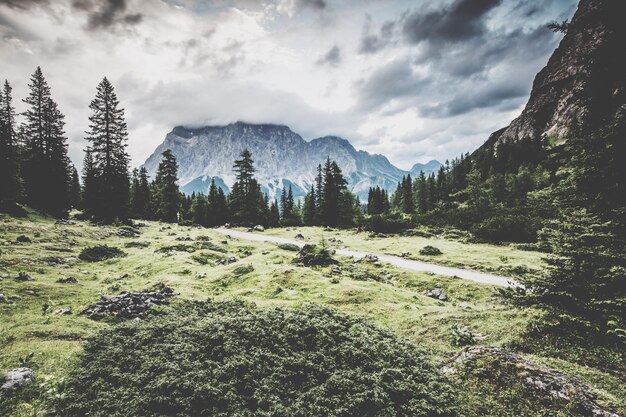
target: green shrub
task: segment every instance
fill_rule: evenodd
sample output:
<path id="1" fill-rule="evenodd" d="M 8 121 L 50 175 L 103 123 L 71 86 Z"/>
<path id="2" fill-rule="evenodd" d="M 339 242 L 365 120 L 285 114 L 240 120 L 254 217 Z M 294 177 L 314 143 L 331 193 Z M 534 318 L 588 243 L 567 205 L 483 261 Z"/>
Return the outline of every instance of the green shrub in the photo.
<path id="1" fill-rule="evenodd" d="M 87 344 L 57 406 L 58 414 L 66 417 L 83 416 L 217 416 L 454 416 L 455 396 L 449 384 L 416 347 L 359 318 L 353 318 L 324 307 L 307 305 L 296 308 L 261 309 L 238 302 L 187 302 L 151 313 L 144 320 L 125 322 L 104 330 Z"/>
<path id="2" fill-rule="evenodd" d="M 290 243 L 282 243 L 277 246 L 280 248 L 280 249 L 288 251 L 292 251 L 296 252 L 300 250 L 300 248 L 298 245 Z"/>
<path id="3" fill-rule="evenodd" d="M 250 273 L 254 271 L 254 267 L 252 265 L 246 264 L 247 265 L 242 265 L 237 267 L 233 270 L 233 274 L 239 276 L 241 276 Z"/>
<path id="4" fill-rule="evenodd" d="M 127 256 L 125 252 L 118 248 L 105 245 L 98 245 L 94 246 L 85 248 L 81 251 L 79 255 L 79 259 L 90 262 L 95 262 L 117 257 L 122 257 Z"/>
<path id="5" fill-rule="evenodd" d="M 455 324 L 451 326 L 449 331 L 451 343 L 454 346 L 460 347 L 463 346 L 472 345 L 476 343 L 476 340 L 474 335 L 468 327 L 462 326 L 457 325 L 459 324 Z"/>
<path id="6" fill-rule="evenodd" d="M 369 216 L 363 220 L 362 227 L 365 230 L 377 233 L 398 233 L 411 227 L 411 219 L 404 215 L 397 213 L 389 213 L 385 214 L 381 214 Z"/>
<path id="7" fill-rule="evenodd" d="M 318 246 L 309 244 L 305 244 L 300 250 L 294 260 L 295 263 L 300 263 L 306 266 L 327 266 L 332 264 L 336 264 L 337 262 L 332 256 L 330 252 L 324 245 Z"/>
<path id="8" fill-rule="evenodd" d="M 208 252 L 200 252 L 193 255 L 192 254 L 192 259 L 198 263 L 202 265 L 207 265 L 210 261 L 215 260 L 220 258 L 221 256 L 214 253 Z"/>
<path id="9" fill-rule="evenodd" d="M 210 250 L 222 253 L 226 253 L 227 251 L 228 250 L 218 245 L 208 241 L 202 241 L 198 243 L 197 242 L 195 246 L 197 249 L 201 249 Z"/>
<path id="10" fill-rule="evenodd" d="M 132 242 L 128 242 L 123 245 L 127 248 L 145 248 L 149 246 L 150 244 L 150 242 L 135 241 L 130 241 Z"/>
<path id="11" fill-rule="evenodd" d="M 436 247 L 429 245 L 427 245 L 418 251 L 421 255 L 430 256 L 434 256 L 441 255 L 442 251 Z"/>

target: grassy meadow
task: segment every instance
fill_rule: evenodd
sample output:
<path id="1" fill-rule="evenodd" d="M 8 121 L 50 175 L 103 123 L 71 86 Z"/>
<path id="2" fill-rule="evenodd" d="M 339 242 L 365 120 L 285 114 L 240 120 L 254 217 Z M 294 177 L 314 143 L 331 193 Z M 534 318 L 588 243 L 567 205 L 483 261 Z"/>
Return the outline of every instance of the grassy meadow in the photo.
<path id="1" fill-rule="evenodd" d="M 139 237 L 119 237 L 120 227 L 92 225 L 85 221 L 72 220 L 73 224 L 58 224 L 52 219 L 30 212 L 27 218 L 0 217 L 0 291 L 8 301 L 0 303 L 0 370 L 15 368 L 24 360 L 35 370 L 36 380 L 32 387 L 10 402 L 0 403 L 0 415 L 17 416 L 41 415 L 49 398 L 55 395 L 74 364 L 85 340 L 111 324 L 94 321 L 78 313 L 104 295 L 148 289 L 163 283 L 175 289 L 174 303 L 181 299 L 243 299 L 259 306 L 295 306 L 310 302 L 330 306 L 348 314 L 361 316 L 426 350 L 436 363 L 443 364 L 459 349 L 450 333 L 453 327 L 466 327 L 476 335 L 477 343 L 502 347 L 519 340 L 534 312 L 510 307 L 497 298 L 493 287 L 454 278 L 407 271 L 387 265 L 380 266 L 338 257 L 341 274 L 333 273 L 331 267 L 304 267 L 292 263 L 296 253 L 271 244 L 234 239 L 209 229 L 149 222 L 138 228 Z M 267 234 L 291 238 L 300 232 L 310 244 L 331 238 L 339 239 L 342 243 L 330 243 L 358 250 L 399 255 L 409 251 L 409 258 L 509 275 L 539 271 L 543 266 L 541 253 L 521 250 L 513 246 L 498 246 L 465 242 L 461 239 L 443 236 L 423 237 L 374 237 L 353 231 L 304 227 L 267 230 Z M 593 388 L 601 403 L 626 411 L 626 391 L 617 377 L 592 368 L 548 357 L 532 356 L 534 360 L 579 377 Z M 86 262 L 77 257 L 84 247 L 104 244 L 122 249 L 127 256 L 96 262 Z M 443 302 L 426 296 L 426 292 L 438 285 L 446 289 L 449 301 Z M 426 245 L 437 246 L 444 253 L 436 258 L 419 255 L 419 249 Z M 476 395 L 468 395 L 467 402 L 481 403 L 480 392 L 489 388 L 479 387 Z M 224 257 L 235 257 L 237 262 L 219 266 L 216 261 Z M 20 272 L 30 274 L 32 281 L 15 280 Z M 76 284 L 56 282 L 67 277 L 77 278 Z M 30 243 L 19 243 L 15 240 L 22 235 L 31 239 Z M 69 307 L 73 314 L 61 315 L 54 312 Z"/>

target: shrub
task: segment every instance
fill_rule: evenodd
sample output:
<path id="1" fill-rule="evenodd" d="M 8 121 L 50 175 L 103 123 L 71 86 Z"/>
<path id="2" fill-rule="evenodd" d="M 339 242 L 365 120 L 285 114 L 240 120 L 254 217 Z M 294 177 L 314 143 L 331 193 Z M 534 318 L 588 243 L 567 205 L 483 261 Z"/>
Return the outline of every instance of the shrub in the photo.
<path id="1" fill-rule="evenodd" d="M 261 309 L 238 302 L 189 301 L 149 314 L 144 320 L 124 322 L 102 331 L 87 344 L 62 396 L 57 403 L 59 414 L 67 417 L 86 416 L 255 416 L 454 416 L 455 395 L 448 382 L 416 347 L 359 318 L 353 318 L 324 307 L 309 304 L 294 309 L 288 308 Z"/>
<path id="2" fill-rule="evenodd" d="M 278 247 L 283 250 L 296 252 L 300 250 L 300 247 L 297 245 L 290 243 L 281 243 L 283 244 L 279 244 Z"/>
<path id="3" fill-rule="evenodd" d="M 421 255 L 430 256 L 434 256 L 441 255 L 442 251 L 436 247 L 429 245 L 427 245 L 418 251 Z"/>
<path id="4" fill-rule="evenodd" d="M 166 245 L 154 251 L 158 253 L 179 252 L 186 252 L 191 253 L 195 251 L 196 247 L 193 245 L 188 244 L 180 244 Z"/>
<path id="5" fill-rule="evenodd" d="M 326 266 L 337 263 L 337 261 L 333 259 L 331 254 L 329 250 L 323 245 L 319 247 L 315 245 L 305 244 L 300 250 L 294 260 L 295 263 L 300 263 L 306 266 Z"/>
<path id="6" fill-rule="evenodd" d="M 195 245 L 196 248 L 201 249 L 210 250 L 222 253 L 226 253 L 227 251 L 228 250 L 218 245 L 208 241 L 201 241 Z"/>
<path id="7" fill-rule="evenodd" d="M 452 345 L 460 347 L 463 346 L 472 345 L 476 343 L 475 335 L 470 331 L 470 329 L 464 326 L 459 326 L 457 323 L 451 326 L 449 333 Z"/>
<path id="8" fill-rule="evenodd" d="M 128 242 L 123 245 L 127 248 L 145 248 L 149 246 L 150 244 L 150 242 L 135 241 L 130 241 L 132 242 Z"/>
<path id="9" fill-rule="evenodd" d="M 254 271 L 254 267 L 252 265 L 246 264 L 248 265 L 242 265 L 237 267 L 233 270 L 233 274 L 237 276 L 241 276 L 250 273 Z"/>
<path id="10" fill-rule="evenodd" d="M 402 231 L 411 227 L 411 219 L 398 213 L 388 213 L 386 214 L 373 215 L 365 218 L 362 224 L 363 229 L 377 233 L 397 233 Z"/>
<path id="11" fill-rule="evenodd" d="M 105 245 L 98 245 L 94 246 L 85 248 L 81 251 L 79 255 L 79 259 L 90 262 L 95 262 L 117 257 L 122 257 L 127 256 L 125 252 L 118 248 Z"/>

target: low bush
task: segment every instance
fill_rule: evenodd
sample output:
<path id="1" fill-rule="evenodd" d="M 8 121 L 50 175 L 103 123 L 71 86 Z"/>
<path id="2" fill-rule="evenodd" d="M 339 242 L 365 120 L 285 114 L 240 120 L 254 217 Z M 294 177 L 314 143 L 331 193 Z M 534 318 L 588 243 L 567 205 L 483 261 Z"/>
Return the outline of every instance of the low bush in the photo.
<path id="1" fill-rule="evenodd" d="M 90 262 L 95 262 L 117 257 L 123 257 L 127 254 L 120 249 L 116 247 L 112 247 L 107 245 L 98 245 L 94 246 L 85 248 L 81 251 L 79 255 L 79 259 Z"/>
<path id="2" fill-rule="evenodd" d="M 237 267 L 233 270 L 233 274 L 237 276 L 241 276 L 250 273 L 254 271 L 254 267 L 249 264 L 245 264 L 247 265 L 242 265 Z"/>
<path id="3" fill-rule="evenodd" d="M 318 246 L 309 244 L 305 244 L 300 250 L 294 260 L 295 263 L 299 263 L 306 266 L 327 266 L 338 262 L 333 258 L 329 250 L 324 245 Z"/>
<path id="4" fill-rule="evenodd" d="M 411 219 L 404 215 L 397 213 L 388 213 L 386 214 L 374 215 L 364 218 L 361 227 L 365 230 L 377 233 L 398 233 L 411 227 Z"/>
<path id="5" fill-rule="evenodd" d="M 429 245 L 425 246 L 419 250 L 420 255 L 431 256 L 437 256 L 442 254 L 442 252 L 439 248 Z"/>
<path id="6" fill-rule="evenodd" d="M 353 318 L 324 307 L 309 304 L 294 309 L 286 308 L 261 309 L 238 302 L 188 301 L 150 313 L 144 320 L 124 322 L 102 331 L 87 344 L 57 404 L 58 415 L 99 417 L 134 416 L 299 416 L 455 416 L 455 393 L 438 369 L 414 346 L 359 318 Z"/>
<path id="7" fill-rule="evenodd" d="M 127 248 L 145 248 L 149 246 L 150 246 L 150 242 L 134 241 L 130 241 L 132 242 L 128 242 L 123 245 Z"/>

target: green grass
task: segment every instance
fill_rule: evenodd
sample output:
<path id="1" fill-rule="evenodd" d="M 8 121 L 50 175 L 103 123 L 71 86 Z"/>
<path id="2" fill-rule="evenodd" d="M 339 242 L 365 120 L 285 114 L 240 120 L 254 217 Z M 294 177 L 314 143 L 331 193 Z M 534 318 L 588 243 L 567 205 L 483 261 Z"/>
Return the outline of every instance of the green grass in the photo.
<path id="1" fill-rule="evenodd" d="M 11 304 L 0 303 L 0 371 L 17 367 L 20 359 L 33 352 L 37 383 L 7 406 L 0 403 L 0 415 L 17 416 L 35 416 L 45 404 L 45 390 L 67 377 L 85 340 L 110 325 L 77 314 L 104 294 L 115 294 L 125 290 L 137 291 L 163 283 L 175 289 L 177 299 L 203 299 L 230 300 L 240 298 L 260 306 L 296 306 L 311 302 L 333 307 L 344 313 L 362 317 L 394 332 L 403 339 L 421 345 L 437 363 L 444 363 L 459 347 L 453 346 L 449 329 L 454 325 L 465 326 L 478 335 L 479 343 L 500 346 L 519 340 L 533 314 L 533 310 L 520 310 L 501 303 L 494 295 L 493 287 L 459 279 L 403 270 L 387 265 L 380 268 L 363 262 L 351 266 L 352 260 L 338 257 L 342 275 L 331 274 L 331 267 L 306 267 L 292 263 L 295 252 L 280 249 L 277 245 L 230 238 L 209 229 L 173 225 L 168 229 L 162 229 L 163 224 L 148 221 L 137 238 L 117 237 L 118 227 L 93 226 L 81 220 L 70 226 L 55 225 L 54 221 L 31 212 L 28 218 L 0 217 L 0 293 L 14 300 Z M 518 250 L 513 247 L 465 243 L 438 238 L 399 237 L 373 238 L 350 231 L 325 231 L 319 228 L 270 229 L 264 233 L 291 238 L 301 232 L 310 243 L 318 243 L 321 238 L 337 237 L 351 249 L 400 255 L 407 250 L 412 258 L 453 265 L 502 272 L 502 266 L 525 266 L 531 269 L 542 268 L 541 254 Z M 571 370 L 595 389 L 601 401 L 626 412 L 624 392 L 615 378 L 591 368 L 585 369 L 566 361 L 551 361 L 551 365 L 566 371 Z M 83 248 L 96 245 L 106 245 L 122 249 L 128 256 L 93 263 L 81 261 L 78 256 Z M 449 301 L 444 303 L 426 296 L 425 292 L 440 283 L 447 291 Z M 427 244 L 437 247 L 444 253 L 436 257 L 421 257 L 417 251 Z M 49 305 L 49 312 L 70 306 L 74 315 L 42 314 L 44 305 Z M 239 258 L 237 263 L 215 266 L 215 260 L 227 256 Z M 190 245 L 195 251 L 159 250 L 179 244 Z M 13 278 L 22 270 L 31 275 L 35 281 L 17 281 Z M 70 276 L 77 278 L 78 284 L 57 283 L 57 279 Z M 15 238 L 23 234 L 29 236 L 33 243 L 15 243 Z M 356 279 L 363 276 L 382 277 L 391 273 L 390 279 Z M 175 238 L 188 236 L 195 241 L 181 242 Z M 198 244 L 209 239 L 218 246 Z M 197 262 L 199 254 L 207 263 Z M 49 262 L 53 257 L 61 263 Z"/>
<path id="2" fill-rule="evenodd" d="M 468 243 L 461 239 L 454 240 L 442 237 L 394 236 L 383 238 L 373 237 L 367 232 L 357 232 L 353 230 L 327 230 L 317 227 L 295 227 L 289 228 L 268 229 L 264 233 L 270 235 L 293 239 L 297 233 L 302 234 L 308 243 L 319 243 L 321 239 L 328 239 L 333 238 L 341 240 L 341 243 L 329 243 L 331 247 L 348 247 L 355 250 L 401 256 L 404 252 L 408 252 L 407 258 L 429 262 L 435 262 L 442 265 L 472 269 L 513 277 L 526 270 L 532 273 L 541 270 L 545 265 L 542 259 L 545 255 L 538 252 L 519 250 L 514 244 L 504 245 L 496 245 L 473 243 Z M 435 257 L 427 255 L 421 255 L 420 250 L 427 246 L 433 246 L 441 250 L 442 254 Z"/>

